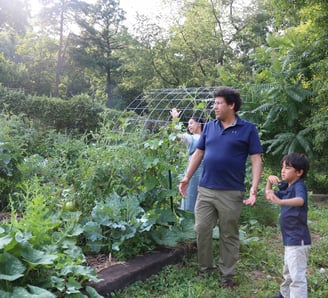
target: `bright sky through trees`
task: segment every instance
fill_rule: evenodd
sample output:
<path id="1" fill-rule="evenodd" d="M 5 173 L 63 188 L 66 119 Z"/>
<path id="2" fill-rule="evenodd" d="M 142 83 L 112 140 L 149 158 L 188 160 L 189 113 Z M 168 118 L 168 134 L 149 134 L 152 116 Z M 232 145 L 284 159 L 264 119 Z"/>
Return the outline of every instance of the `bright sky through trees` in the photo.
<path id="1" fill-rule="evenodd" d="M 158 14 L 161 4 L 161 0 L 120 0 L 120 7 L 126 12 L 127 24 L 127 25 L 131 25 L 133 23 L 137 13 L 146 15 L 150 17 L 154 15 Z M 40 4 L 39 0 L 30 0 L 32 11 L 33 9 L 33 15 L 39 10 L 41 5 Z M 96 2 L 96 0 L 83 0 L 90 3 L 92 3 Z"/>

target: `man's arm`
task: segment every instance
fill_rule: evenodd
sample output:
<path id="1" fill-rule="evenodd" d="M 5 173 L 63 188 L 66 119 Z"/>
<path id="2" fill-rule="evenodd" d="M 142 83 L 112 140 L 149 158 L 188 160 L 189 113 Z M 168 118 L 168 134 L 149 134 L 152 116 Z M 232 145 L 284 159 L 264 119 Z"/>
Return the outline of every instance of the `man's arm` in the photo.
<path id="1" fill-rule="evenodd" d="M 254 154 L 250 156 L 252 167 L 252 186 L 250 192 L 249 198 L 247 199 L 242 202 L 246 205 L 254 205 L 256 202 L 256 197 L 262 171 L 262 158 L 261 154 Z"/>
<path id="2" fill-rule="evenodd" d="M 181 195 L 186 196 L 187 192 L 187 188 L 190 180 L 192 176 L 199 166 L 202 160 L 204 155 L 204 151 L 199 149 L 196 149 L 194 153 L 192 155 L 187 168 L 184 178 L 180 181 L 179 188 Z"/>

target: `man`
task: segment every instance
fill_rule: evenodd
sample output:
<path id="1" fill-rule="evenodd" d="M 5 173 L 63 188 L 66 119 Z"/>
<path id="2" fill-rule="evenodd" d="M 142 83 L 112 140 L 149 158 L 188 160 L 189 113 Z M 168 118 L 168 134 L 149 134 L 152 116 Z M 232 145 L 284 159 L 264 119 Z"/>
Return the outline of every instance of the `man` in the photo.
<path id="1" fill-rule="evenodd" d="M 197 234 L 198 260 L 201 275 L 214 270 L 215 266 L 213 260 L 212 237 L 213 228 L 218 224 L 220 235 L 220 250 L 219 267 L 222 285 L 227 288 L 235 287 L 234 275 L 239 255 L 239 220 L 243 202 L 246 205 L 255 205 L 256 197 L 262 169 L 262 162 L 261 155 L 263 151 L 255 125 L 240 118 L 237 114 L 242 103 L 239 92 L 229 87 L 222 87 L 214 91 L 214 109 L 216 120 L 208 122 L 205 126 L 198 143 L 197 148 L 189 162 L 184 178 L 180 181 L 179 190 L 182 195 L 186 195 L 186 193 L 190 178 L 203 160 L 203 171 L 198 190 L 198 195 L 195 210 L 195 230 Z M 252 184 L 249 199 L 244 199 L 245 189 L 244 183 L 246 168 L 246 162 L 249 155 L 252 167 Z"/>

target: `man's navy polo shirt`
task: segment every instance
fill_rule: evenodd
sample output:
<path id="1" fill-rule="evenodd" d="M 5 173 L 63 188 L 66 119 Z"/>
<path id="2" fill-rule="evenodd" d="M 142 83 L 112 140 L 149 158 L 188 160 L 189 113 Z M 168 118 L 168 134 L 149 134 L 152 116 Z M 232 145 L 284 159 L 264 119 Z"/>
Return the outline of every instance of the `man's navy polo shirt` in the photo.
<path id="1" fill-rule="evenodd" d="M 291 246 L 310 245 L 311 243 L 310 233 L 307 224 L 308 198 L 307 193 L 307 189 L 302 179 L 299 179 L 294 183 L 285 189 L 279 190 L 274 193 L 281 199 L 288 199 L 296 197 L 301 197 L 304 201 L 304 205 L 295 207 L 291 206 L 281 206 L 280 223 L 282 234 L 283 242 L 284 246 Z"/>
<path id="2" fill-rule="evenodd" d="M 248 155 L 258 154 L 263 152 L 259 137 L 258 132 L 254 124 L 242 119 L 237 116 L 235 124 L 225 129 L 222 127 L 220 120 L 215 120 L 206 124 L 199 140 L 197 148 L 205 151 L 203 159 L 203 173 L 199 185 L 207 188 L 221 190 L 234 190 L 245 191 L 244 183 L 246 166 L 246 162 Z"/>

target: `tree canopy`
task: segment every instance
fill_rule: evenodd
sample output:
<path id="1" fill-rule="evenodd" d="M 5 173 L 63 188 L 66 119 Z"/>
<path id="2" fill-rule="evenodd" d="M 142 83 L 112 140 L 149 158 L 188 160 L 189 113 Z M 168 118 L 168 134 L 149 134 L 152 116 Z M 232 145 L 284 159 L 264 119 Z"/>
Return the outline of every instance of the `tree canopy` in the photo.
<path id="1" fill-rule="evenodd" d="M 259 114 L 254 116 L 263 130 L 268 152 L 282 154 L 294 150 L 301 150 L 308 153 L 323 152 L 328 140 L 324 132 L 327 124 L 327 57 L 328 43 L 326 14 L 328 7 L 327 1 L 319 0 L 296 1 L 280 0 L 256 0 L 245 2 L 241 0 L 184 0 L 177 3 L 172 0 L 162 0 L 163 4 L 174 6 L 163 27 L 163 15 L 160 20 L 139 14 L 133 29 L 126 27 L 124 22 L 126 15 L 118 0 L 99 0 L 91 3 L 77 0 L 42 0 L 41 14 L 32 19 L 27 1 L 0 1 L 0 79 L 3 86 L 11 88 L 23 88 L 28 94 L 60 97 L 68 100 L 76 95 L 87 94 L 95 101 L 110 107 L 121 109 L 146 90 L 154 88 L 166 88 L 229 85 L 243 90 L 243 94 L 253 97 L 254 108 Z"/>

